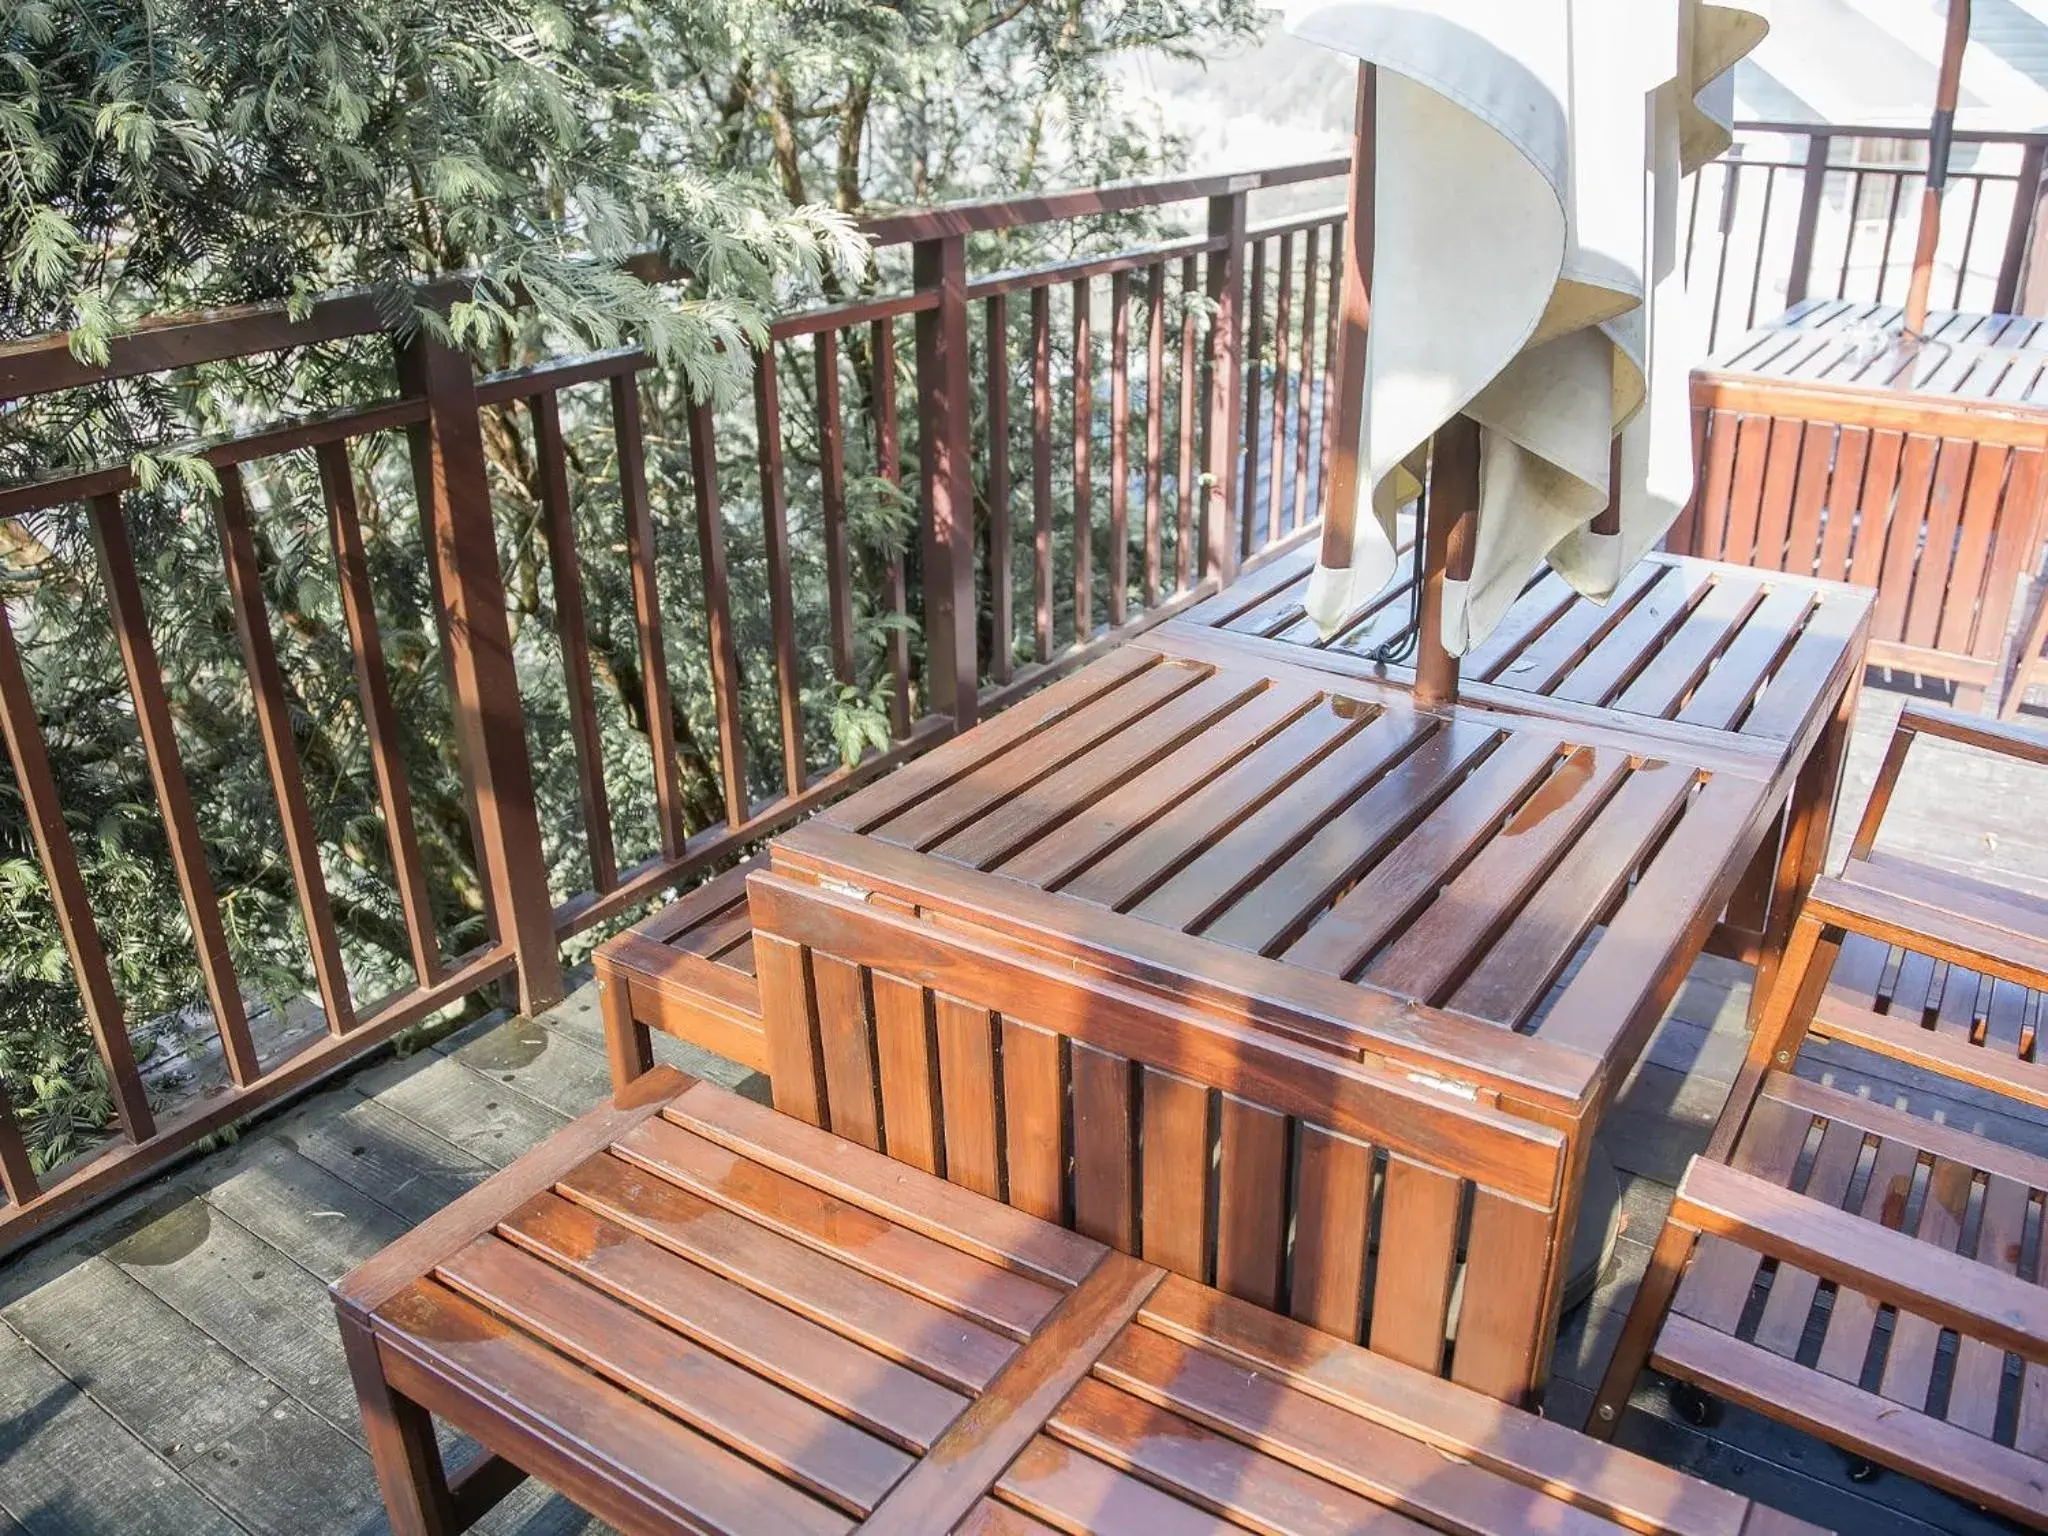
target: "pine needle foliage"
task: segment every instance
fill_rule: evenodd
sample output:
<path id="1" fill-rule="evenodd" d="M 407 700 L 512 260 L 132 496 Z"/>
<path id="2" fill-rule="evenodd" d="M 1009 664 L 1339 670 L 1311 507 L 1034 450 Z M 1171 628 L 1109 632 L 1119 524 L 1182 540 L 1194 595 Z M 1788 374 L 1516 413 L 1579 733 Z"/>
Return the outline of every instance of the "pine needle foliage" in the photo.
<path id="1" fill-rule="evenodd" d="M 898 282 L 897 257 L 872 260 L 853 223 L 877 208 L 1161 173 L 1180 150 L 1115 89 L 1122 61 L 1141 48 L 1201 57 L 1251 35 L 1245 0 L 0 0 L 0 341 L 62 331 L 77 358 L 103 358 L 111 336 L 152 316 L 367 286 L 394 334 L 428 326 L 494 369 L 631 341 L 655 356 L 640 386 L 679 752 L 692 831 L 723 819 L 686 446 L 692 402 L 712 400 L 742 668 L 750 795 L 775 793 L 780 756 L 749 383 L 770 315 Z M 185 444 L 394 392 L 390 345 L 372 338 L 0 406 L 0 481 L 125 459 L 137 473 L 123 506 L 235 967 L 252 1007 L 304 1013 L 311 974 L 212 521 L 217 477 Z M 80 507 L 0 522 L 0 579 L 126 1018 L 162 1092 L 207 1068 L 178 1064 L 209 1035 L 193 950 Z M 352 989 L 360 1001 L 410 983 L 408 955 L 316 469 L 306 453 L 245 467 L 266 601 Z M 402 435 L 377 434 L 350 453 L 438 942 L 452 957 L 489 931 L 449 716 L 427 560 Z M 889 637 L 917 626 L 880 602 L 882 566 L 902 553 L 915 594 L 917 508 L 862 427 L 846 443 L 859 657 L 851 685 L 830 668 L 810 353 L 781 346 L 786 461 L 807 762 L 821 771 L 887 740 Z M 12 775 L 0 770 L 0 1079 L 46 1168 L 93 1145 L 108 1102 Z M 560 397 L 606 778 L 622 863 L 658 845 L 615 439 L 602 387 Z M 552 881 L 559 900 L 589 885 L 531 417 L 520 404 L 486 413 L 485 444 Z M 1143 222 L 1121 217 L 985 240 L 977 264 L 1016 263 L 1126 243 Z M 851 342 L 844 360 L 849 424 L 872 398 L 873 359 Z M 470 297 L 445 312 L 424 300 L 425 283 L 474 273 Z M 650 251 L 682 279 L 650 285 L 621 264 Z M 906 412 L 904 485 L 916 484 L 914 413 Z M 896 392 L 914 398 L 907 345 Z"/>

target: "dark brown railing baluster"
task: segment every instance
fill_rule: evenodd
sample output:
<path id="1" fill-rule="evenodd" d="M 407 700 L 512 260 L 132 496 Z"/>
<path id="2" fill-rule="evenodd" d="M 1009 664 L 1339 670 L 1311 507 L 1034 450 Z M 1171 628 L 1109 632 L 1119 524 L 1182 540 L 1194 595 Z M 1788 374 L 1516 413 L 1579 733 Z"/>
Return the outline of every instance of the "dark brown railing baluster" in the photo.
<path id="1" fill-rule="evenodd" d="M 654 533 L 645 478 L 645 451 L 637 379 L 631 371 L 612 377 L 610 391 L 635 612 L 635 618 L 662 854 L 673 859 L 682 851 L 686 838 L 683 792 L 677 760 L 672 703 L 656 575 Z"/>
<path id="2" fill-rule="evenodd" d="M 1112 276 L 1111 402 L 1110 411 L 1111 445 L 1111 495 L 1108 576 L 1108 622 L 1113 629 L 1125 623 L 1128 579 L 1128 426 L 1129 404 L 1128 363 L 1129 275 L 1120 270 Z"/>
<path id="3" fill-rule="evenodd" d="M 443 968 L 425 870 L 414 825 L 397 719 L 384 662 L 353 480 L 344 443 L 322 444 L 317 452 L 345 625 L 348 630 L 358 691 L 386 835 L 416 978 L 421 986 L 432 986 L 442 978 Z M 559 575 L 556 582 L 558 615 L 568 612 Z M 544 438 L 540 454 L 545 498 L 548 460 Z M 579 616 L 577 636 L 581 642 L 580 583 L 574 598 Z M 558 421 L 555 430 L 555 464 L 561 466 Z M 603 828 L 609 849 L 609 827 Z"/>
<path id="4" fill-rule="evenodd" d="M 1757 235 L 1754 264 L 1752 268 L 1746 325 L 1753 328 L 1756 323 L 1757 304 L 1760 291 L 1763 267 L 1767 246 L 1767 238 L 1773 202 L 1777 166 L 1771 165 L 1765 168 L 1764 199 Z"/>
<path id="5" fill-rule="evenodd" d="M 90 520 L 106 586 L 108 604 L 135 709 L 136 724 L 163 816 L 170 855 L 194 939 L 196 956 L 232 1079 L 244 1087 L 261 1075 L 205 855 L 205 846 L 183 771 L 161 673 L 148 628 L 141 590 L 118 496 L 96 497 L 90 504 Z"/>
<path id="6" fill-rule="evenodd" d="M 1093 551 L 1092 500 L 1092 357 L 1090 285 L 1084 280 L 1072 284 L 1073 338 L 1072 370 L 1073 410 L 1072 423 L 1074 643 L 1084 644 L 1093 633 L 1092 555 Z"/>
<path id="7" fill-rule="evenodd" d="M 773 342 L 757 355 L 754 375 L 758 462 L 760 478 L 765 557 L 785 785 L 790 796 L 801 795 L 807 782 L 799 668 L 795 641 L 786 496 L 782 464 L 779 388 Z"/>
<path id="8" fill-rule="evenodd" d="M 986 564 L 990 593 L 992 647 L 988 666 L 993 683 L 1008 683 L 1012 674 L 1014 631 L 1011 553 L 1010 378 L 1007 345 L 1007 303 L 1005 295 L 995 294 L 985 302 L 985 352 L 986 356 L 988 545 Z"/>
<path id="9" fill-rule="evenodd" d="M 230 467 L 221 472 L 221 489 L 215 505 L 226 578 L 287 854 L 304 924 L 312 965 L 330 1033 L 341 1035 L 354 1025 L 355 1015 L 320 858 L 319 841 L 305 793 L 304 776 L 261 587 L 261 572 L 240 468 Z"/>
<path id="10" fill-rule="evenodd" d="M 553 1005 L 564 991 L 539 826 L 483 450 L 480 413 L 471 366 L 462 354 L 422 333 L 399 350 L 399 374 L 403 390 L 426 403 L 426 420 L 408 429 L 418 502 L 433 555 L 432 570 L 457 748 L 471 796 L 471 811 L 494 931 L 514 947 L 519 1007 L 531 1017 Z"/>
<path id="11" fill-rule="evenodd" d="M 1955 287 L 1951 307 L 1958 309 L 1962 308 L 1964 288 L 1968 273 L 1970 256 L 1974 247 L 1978 224 L 1984 180 L 1980 174 L 1969 178 L 1971 183 L 1970 210 L 1966 221 L 1963 247 L 1958 261 Z"/>
<path id="12" fill-rule="evenodd" d="M 735 829 L 747 820 L 750 802 L 746 782 L 745 750 L 740 704 L 740 672 L 731 614 L 731 599 L 718 486 L 714 414 L 709 402 L 694 402 L 689 412 L 689 446 L 704 596 L 710 666 L 727 824 Z"/>
<path id="13" fill-rule="evenodd" d="M 1343 265 L 1340 254 L 1343 250 L 1346 220 L 1340 216 L 1331 223 L 1330 255 L 1326 280 L 1326 329 L 1320 383 L 1320 436 L 1316 515 L 1320 517 L 1327 512 L 1328 486 L 1335 435 L 1332 371 L 1336 360 L 1338 328 L 1342 305 Z"/>
<path id="14" fill-rule="evenodd" d="M 918 290 L 936 294 L 937 304 L 918 313 L 915 321 L 924 570 L 924 627 L 932 708 L 950 715 L 957 730 L 973 726 L 979 710 L 970 424 L 971 413 L 964 236 L 948 235 L 913 246 L 913 279 Z"/>
<path id="15" fill-rule="evenodd" d="M 1251 242 L 1249 284 L 1244 344 L 1243 421 L 1241 445 L 1233 445 L 1233 462 L 1241 447 L 1243 477 L 1239 537 L 1232 545 L 1241 555 L 1251 551 L 1251 532 L 1256 520 L 1262 422 L 1262 399 L 1265 314 L 1266 240 L 1256 238 Z M 1219 257 L 1211 255 L 1212 266 Z"/>
<path id="16" fill-rule="evenodd" d="M 1282 532 L 1282 509 L 1285 484 L 1285 427 L 1289 404 L 1288 364 L 1293 278 L 1293 241 L 1291 233 L 1282 233 L 1278 243 L 1279 277 L 1273 343 L 1274 354 L 1270 440 L 1266 456 L 1268 480 L 1267 489 L 1266 542 L 1276 541 Z"/>
<path id="17" fill-rule="evenodd" d="M 1852 263 L 1854 245 L 1860 223 L 1857 211 L 1860 207 L 1867 174 L 1863 170 L 1857 170 L 1852 176 L 1843 252 L 1834 297 L 1838 300 L 1845 299 L 1847 279 Z M 1880 269 L 1880 291 L 1883 274 Z"/>
<path id="18" fill-rule="evenodd" d="M 844 439 L 838 356 L 838 331 L 830 329 L 818 333 L 814 346 L 820 451 L 823 530 L 827 578 L 829 640 L 835 679 L 849 687 L 856 682 L 852 609 L 852 588 L 847 529 Z"/>
<path id="19" fill-rule="evenodd" d="M 1147 341 L 1144 542 L 1142 588 L 1144 606 L 1148 609 L 1158 604 L 1162 557 L 1161 537 L 1165 383 L 1164 374 L 1164 304 L 1165 264 L 1160 262 L 1149 269 L 1147 292 Z"/>
<path id="20" fill-rule="evenodd" d="M 561 648 L 587 853 L 595 891 L 603 894 L 618 886 L 617 864 L 603 771 L 603 752 L 594 697 L 586 615 L 557 395 L 551 391 L 528 398 L 528 407 L 534 421 L 536 466 L 540 485 L 543 527 L 554 594 L 556 635 Z"/>
<path id="21" fill-rule="evenodd" d="M 130 1141 L 143 1142 L 155 1133 L 155 1123 L 137 1068 L 123 1013 L 95 923 L 38 720 L 4 603 L 0 603 L 0 730 L 5 736 L 23 807 L 44 874 L 87 1023 L 106 1071 L 116 1113 Z M 0 1114 L 0 1169 L 12 1198 L 19 1204 L 34 1196 L 37 1188 L 10 1109 Z"/>
<path id="22" fill-rule="evenodd" d="M 1822 198 L 1829 160 L 1831 139 L 1825 132 L 1815 131 L 1809 133 L 1790 269 L 1785 297 L 1788 307 L 1804 300 L 1807 295 Z M 1854 211 L 1852 203 L 1850 223 L 1853 231 Z"/>
<path id="23" fill-rule="evenodd" d="M 1907 178 L 1903 172 L 1890 173 L 1891 189 L 1885 223 L 1885 235 L 1877 268 L 1876 281 L 1872 295 L 1873 301 L 1882 302 L 1890 264 L 1890 255 L 1898 226 L 1898 213 Z"/>
<path id="24" fill-rule="evenodd" d="M 1052 610 L 1053 561 L 1052 540 L 1052 396 L 1050 378 L 1050 291 L 1042 286 L 1031 291 L 1031 316 L 1033 403 L 1032 467 L 1034 530 L 1034 655 L 1040 664 L 1049 660 L 1052 650 L 1053 615 Z"/>
<path id="25" fill-rule="evenodd" d="M 1198 350 L 1194 296 L 1197 290 L 1196 258 L 1190 256 L 1183 259 L 1180 276 L 1181 322 L 1181 344 L 1178 411 L 1175 570 L 1176 589 L 1183 591 L 1192 585 L 1197 567 L 1195 556 L 1195 507 L 1198 490 L 1197 424 L 1198 420 L 1197 400 L 1201 369 Z"/>
<path id="26" fill-rule="evenodd" d="M 1208 426 L 1207 455 L 1210 484 L 1204 542 L 1207 574 L 1227 584 L 1238 572 L 1239 539 L 1230 524 L 1236 501 L 1239 457 L 1232 426 L 1240 419 L 1243 372 L 1241 291 L 1248 195 L 1241 192 L 1209 199 L 1208 233 L 1221 242 L 1221 249 L 1209 255 L 1207 270 L 1208 299 L 1213 306 L 1203 417 Z"/>
<path id="27" fill-rule="evenodd" d="M 17 1208 L 38 1197 L 40 1188 L 10 1100 L 0 1087 L 0 1189 Z M 141 1140 L 129 1129 L 130 1139 Z"/>
<path id="28" fill-rule="evenodd" d="M 2043 141 L 2032 137 L 2023 146 L 2020 168 L 2013 189 L 2014 199 L 1992 305 L 1993 313 L 2015 314 L 2027 249 L 2041 195 L 2043 162 Z"/>
<path id="29" fill-rule="evenodd" d="M 1310 459 L 1309 446 L 1315 387 L 1315 336 L 1317 269 L 1320 229 L 1312 226 L 1304 235 L 1300 353 L 1299 357 L 1294 465 L 1293 501 L 1288 527 L 1299 528 L 1306 523 Z"/>
<path id="30" fill-rule="evenodd" d="M 900 431 L 896 406 L 896 351 L 894 322 L 882 318 L 871 325 L 871 347 L 874 375 L 874 410 L 879 476 L 893 487 L 901 487 Z M 892 684 L 891 713 L 893 735 L 900 740 L 909 736 L 911 728 L 910 669 L 908 636 L 902 622 L 908 616 L 904 558 L 900 550 L 892 554 L 884 569 L 884 604 L 889 614 L 898 621 L 889 631 L 886 648 Z"/>

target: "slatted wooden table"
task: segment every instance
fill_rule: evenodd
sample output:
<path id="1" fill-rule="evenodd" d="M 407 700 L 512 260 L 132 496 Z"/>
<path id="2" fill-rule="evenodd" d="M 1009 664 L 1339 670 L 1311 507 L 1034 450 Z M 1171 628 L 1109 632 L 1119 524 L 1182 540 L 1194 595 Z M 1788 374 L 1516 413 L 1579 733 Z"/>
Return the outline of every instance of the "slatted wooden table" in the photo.
<path id="1" fill-rule="evenodd" d="M 1668 1532 L 1691 1536 L 1797 1536 L 1814 1528 L 1230 1299 L 676 1073 L 659 1068 L 628 1097 L 579 1121 L 346 1278 L 335 1290 L 378 1474 L 397 1532 L 458 1531 L 530 1472 L 629 1532 L 1224 1532 Z M 439 1460 L 430 1414 L 474 1436 L 487 1451 L 451 1481 Z"/>
<path id="2" fill-rule="evenodd" d="M 1667 542 L 1679 552 L 1875 587 L 1878 593 L 1870 651 L 1871 662 L 1957 683 L 1965 708 L 1997 684 L 2018 586 L 2034 570 L 2041 547 L 2044 451 L 2048 451 L 2048 326 L 2024 317 L 1939 312 L 1929 318 L 1929 341 L 1915 352 L 1882 343 L 1900 319 L 1897 307 L 1813 299 L 1744 338 L 1694 376 L 1693 405 L 1704 448 L 1696 499 Z M 2041 626 L 2030 622 L 2020 649 L 2020 665 L 2003 701 L 2008 713 L 2043 667 Z"/>
<path id="3" fill-rule="evenodd" d="M 1496 689 L 1440 714 L 1417 709 L 1407 688 L 1370 676 L 1345 676 L 1287 644 L 1187 628 L 1134 643 L 776 841 L 772 876 L 753 878 L 751 916 L 777 1106 L 889 1150 L 930 1143 L 930 1165 L 1016 1199 L 1016 1170 L 956 1150 L 995 1114 L 979 1084 L 996 1077 L 1009 1116 L 1025 1113 L 1010 1088 L 1075 1105 L 1042 1133 L 1073 1156 L 1072 1188 L 1039 1188 L 1046 1214 L 1083 1215 L 1082 1122 L 1105 1115 L 1144 1128 L 1199 1087 L 1189 1128 L 1194 1233 L 1160 1256 L 1196 1278 L 1238 1290 L 1225 1235 L 1202 1227 L 1201 1169 L 1228 1164 L 1239 1101 L 1313 1126 L 1318 1105 L 1275 1098 L 1275 1073 L 1229 1057 L 1199 1070 L 1140 1049 L 1141 1023 L 1160 1031 L 1251 1026 L 1396 1079 L 1427 1099 L 1482 1108 L 1563 1137 L 1561 1181 L 1551 1202 L 1526 1189 L 1507 1267 L 1466 1254 L 1462 1307 L 1452 1307 L 1467 1198 L 1544 1155 L 1502 1125 L 1445 1124 L 1428 1148 L 1403 1147 L 1377 1183 L 1371 1156 L 1329 1230 L 1362 1259 L 1366 1224 L 1397 1219 L 1427 1277 L 1411 1289 L 1347 1270 L 1343 1305 L 1277 1294 L 1271 1299 L 1354 1336 L 1379 1337 L 1363 1296 L 1403 1298 L 1412 1360 L 1518 1401 L 1540 1388 L 1592 1131 L 1778 818 L 1797 765 L 1779 742 L 1755 749 L 1725 730 Z M 1748 720 L 1784 715 L 1809 744 L 1843 713 L 1854 644 L 1815 625 L 1785 647 L 1770 682 L 1745 682 Z M 892 1027 L 901 981 L 911 1021 L 936 1011 L 936 1082 L 977 1108 L 933 1124 L 922 1026 Z M 1037 1079 L 1026 1075 L 997 1019 L 1076 1042 Z M 1150 1255 L 1141 1212 L 1125 1221 L 1123 1184 L 1094 1233 Z M 1290 1137 L 1265 1121 L 1271 1191 L 1289 1189 Z M 1370 1145 L 1406 1124 L 1391 1106 L 1341 1132 Z M 1190 1083 L 1098 1069 L 1103 1050 Z M 1695 691 L 1733 686 L 1738 669 L 1724 664 Z M 1093 1036 L 1114 1015 L 1130 1033 L 1109 1044 Z"/>
<path id="4" fill-rule="evenodd" d="M 1582 721 L 1595 708 L 1620 718 L 1672 723 L 1731 736 L 1738 749 L 1760 753 L 1788 783 L 1782 832 L 1765 845 L 1710 942 L 1715 951 L 1759 967 L 1762 997 L 1787 939 L 1799 892 L 1809 886 L 1822 861 L 1855 689 L 1855 661 L 1864 646 L 1874 599 L 1866 589 L 1655 552 L 1626 576 L 1611 602 L 1596 605 L 1548 570 L 1532 580 L 1492 635 L 1462 662 L 1467 697 L 1511 710 L 1540 709 Z M 1298 658 L 1360 676 L 1371 670 L 1370 655 L 1412 619 L 1412 576 L 1405 561 L 1388 586 L 1349 614 L 1326 641 L 1300 606 L 1316 551 L 1307 548 L 1270 564 L 1192 610 L 1166 632 L 1210 627 L 1274 656 L 1276 644 L 1296 648 Z"/>

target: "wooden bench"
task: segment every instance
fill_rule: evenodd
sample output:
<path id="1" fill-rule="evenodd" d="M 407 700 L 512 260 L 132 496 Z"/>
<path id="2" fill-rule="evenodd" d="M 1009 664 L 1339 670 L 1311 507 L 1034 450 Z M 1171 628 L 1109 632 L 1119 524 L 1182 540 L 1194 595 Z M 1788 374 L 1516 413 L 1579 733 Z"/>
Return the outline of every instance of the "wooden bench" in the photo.
<path id="1" fill-rule="evenodd" d="M 1815 1528 L 1253 1308 L 662 1067 L 478 1188 L 343 1280 L 334 1292 L 381 1488 L 400 1536 L 463 1530 L 529 1473 L 628 1532 L 1216 1532 L 1670 1532 L 1677 1536 L 1795 1536 Z M 481 1442 L 483 1455 L 450 1477 L 437 1452 L 434 1416 Z"/>
<path id="2" fill-rule="evenodd" d="M 618 1088 L 653 1067 L 649 1030 L 660 1030 L 756 1070 L 767 1070 L 745 882 L 750 871 L 766 864 L 763 855 L 711 879 L 600 947 L 593 958 L 614 1082 Z"/>

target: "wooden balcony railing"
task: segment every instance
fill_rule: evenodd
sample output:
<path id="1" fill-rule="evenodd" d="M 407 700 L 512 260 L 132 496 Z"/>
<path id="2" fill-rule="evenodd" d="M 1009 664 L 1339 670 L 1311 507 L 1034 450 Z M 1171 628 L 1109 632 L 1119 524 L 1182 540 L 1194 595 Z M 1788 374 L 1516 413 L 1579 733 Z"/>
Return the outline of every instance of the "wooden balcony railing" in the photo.
<path id="1" fill-rule="evenodd" d="M 506 981 L 529 1012 L 563 995 L 562 947 L 1190 602 L 1319 517 L 1339 213 L 1251 227 L 1248 200 L 1256 190 L 1321 180 L 1340 203 L 1343 161 L 1248 173 L 959 205 L 874 219 L 866 230 L 881 248 L 909 247 L 909 287 L 779 319 L 753 365 L 752 412 L 696 404 L 640 350 L 624 349 L 478 376 L 464 356 L 419 333 L 399 341 L 389 396 L 247 427 L 199 446 L 221 485 L 196 511 L 213 522 L 240 670 L 285 853 L 316 1022 L 298 1033 L 263 1026 L 222 915 L 229 890 L 188 775 L 181 714 L 193 697 L 151 602 L 157 553 L 135 541 L 135 510 L 154 495 L 126 461 L 0 488 L 0 519 L 35 518 L 97 573 L 148 786 L 203 986 L 199 1055 L 215 1054 L 217 1082 L 168 1104 L 144 1081 L 109 951 L 119 945 L 81 872 L 79 813 L 61 798 L 35 693 L 38 615 L 33 598 L 0 605 L 0 725 L 79 1003 L 110 1085 L 115 1122 L 103 1147 L 38 1172 L 15 1113 L 0 1095 L 0 1252 L 487 985 Z M 292 639 L 268 602 L 279 554 L 266 524 L 289 497 L 274 484 L 296 460 L 325 521 L 322 574 L 338 605 L 384 854 L 375 859 L 411 977 L 385 996 L 359 997 L 330 886 L 341 854 L 308 789 L 305 699 L 280 642 Z M 373 295 L 344 292 L 296 313 L 278 305 L 167 319 L 118 339 L 105 363 L 78 362 L 60 335 L 0 348 L 0 413 L 56 395 L 238 360 L 379 347 L 387 323 Z M 480 884 L 481 936 L 452 954 L 406 759 L 413 704 L 394 693 L 386 622 L 393 604 L 365 496 L 413 498 L 428 569 L 396 574 L 430 609 L 462 810 Z M 1205 202 L 1202 234 L 1025 270 L 970 272 L 970 242 L 1020 226 Z M 844 763 L 820 723 L 820 694 L 885 680 L 889 740 Z M 853 548 L 855 484 L 902 487 L 916 538 L 884 553 Z M 537 713 L 536 612 L 508 592 L 508 575 L 547 591 L 551 704 Z M 538 514 L 515 528 L 486 437 L 528 467 Z M 574 756 L 574 804 L 546 804 L 538 768 Z M 764 644 L 737 633 L 735 589 L 766 594 Z M 611 763 L 601 719 L 633 719 L 640 764 Z M 672 405 L 680 438 L 649 444 L 650 390 Z M 822 573 L 823 613 L 800 604 L 796 567 Z M 701 719 L 714 748 L 685 764 L 678 737 Z M 600 659 L 592 640 L 616 619 L 630 640 Z M 651 828 L 644 849 L 621 846 L 625 823 Z M 857 619 L 884 640 L 857 646 Z"/>
<path id="2" fill-rule="evenodd" d="M 1700 308 L 1716 349 L 1809 296 L 1900 304 L 1909 279 L 1924 178 L 1928 128 L 1739 122 L 1732 150 L 1694 177 L 1681 205 L 1688 293 Z M 2048 296 L 2028 284 L 2048 133 L 1957 131 L 1932 298 L 1936 306 L 2003 314 Z"/>

